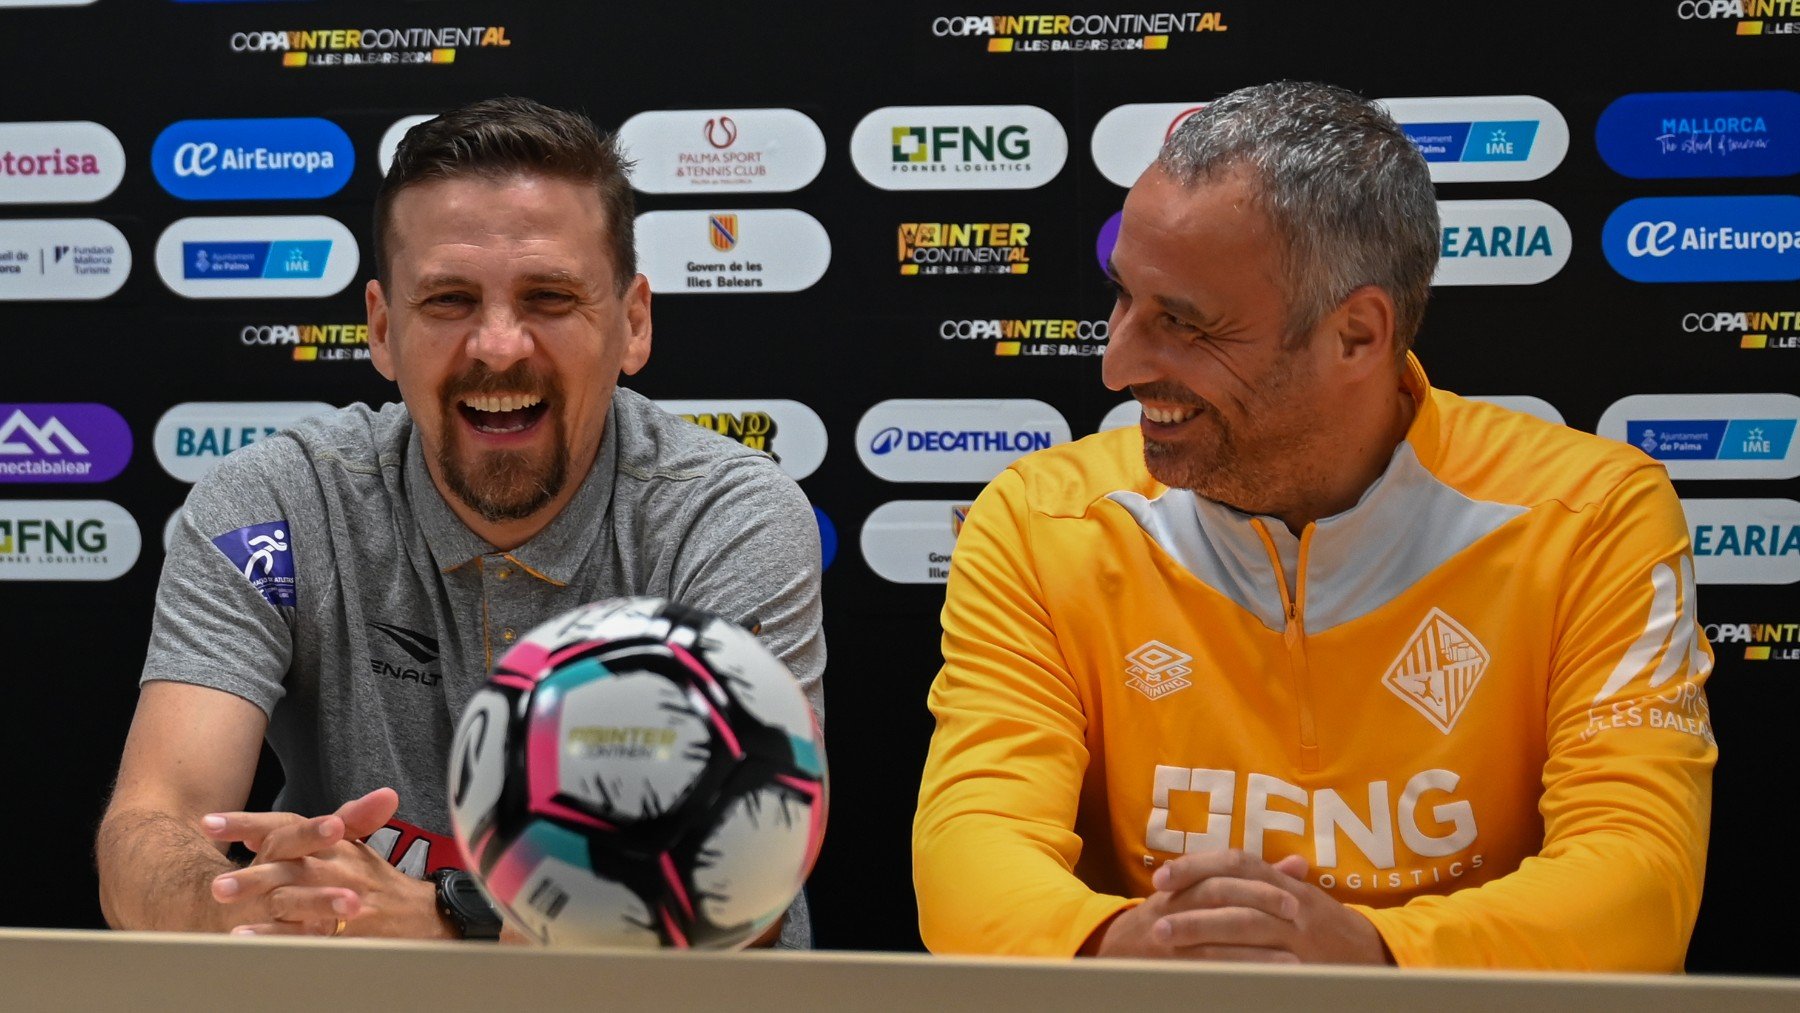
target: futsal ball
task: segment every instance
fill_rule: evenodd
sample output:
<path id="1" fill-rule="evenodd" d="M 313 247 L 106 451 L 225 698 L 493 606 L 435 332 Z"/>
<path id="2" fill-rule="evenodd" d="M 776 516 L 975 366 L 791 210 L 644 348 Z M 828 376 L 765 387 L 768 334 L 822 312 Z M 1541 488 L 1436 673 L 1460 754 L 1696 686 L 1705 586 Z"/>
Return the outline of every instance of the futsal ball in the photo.
<path id="1" fill-rule="evenodd" d="M 724 618 L 654 598 L 630 598 L 587 605 L 538 626 L 503 655 L 462 714 L 453 743 L 448 778 L 453 832 L 484 891 L 513 927 L 543 944 L 702 948 L 745 946 L 772 925 L 799 890 L 818 852 L 826 816 L 827 782 L 821 737 L 811 709 L 793 676 L 751 633 Z"/>

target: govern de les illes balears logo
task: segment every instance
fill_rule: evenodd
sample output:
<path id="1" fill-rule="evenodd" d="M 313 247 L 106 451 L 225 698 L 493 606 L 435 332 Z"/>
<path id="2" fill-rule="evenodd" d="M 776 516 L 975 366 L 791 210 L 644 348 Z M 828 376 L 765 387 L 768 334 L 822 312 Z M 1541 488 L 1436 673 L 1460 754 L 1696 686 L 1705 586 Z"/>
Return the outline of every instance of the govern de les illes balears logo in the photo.
<path id="1" fill-rule="evenodd" d="M 119 139 L 106 126 L 90 121 L 0 122 L 0 204 L 86 203 L 102 200 L 116 190 L 125 172 L 125 154 Z"/>
<path id="2" fill-rule="evenodd" d="M 1800 93 L 1785 90 L 1645 93 L 1631 94 L 1616 99 L 1603 111 L 1596 128 L 1596 145 L 1603 160 L 1617 173 L 1631 178 L 1776 177 L 1800 173 Z"/>
<path id="3" fill-rule="evenodd" d="M 1009 106 L 892 106 L 874 110 L 859 122 L 851 138 L 851 156 L 858 173 L 873 186 L 889 190 L 975 190 L 1039 188 L 1057 176 L 1067 159 L 1068 141 L 1060 121 L 1037 106 Z"/>
<path id="4" fill-rule="evenodd" d="M 880 577 L 893 583 L 942 584 L 947 580 L 952 552 L 963 521 L 971 508 L 970 500 L 903 500 L 885 503 L 875 509 L 864 523 L 860 536 L 860 546 L 866 565 Z"/>
<path id="5" fill-rule="evenodd" d="M 355 278 L 361 255 L 350 231 L 335 219 L 318 215 L 297 216 L 191 217 L 177 220 L 159 237 L 155 255 L 159 275 L 168 287 L 181 296 L 198 299 L 265 298 L 315 298 L 338 294 Z"/>
<path id="6" fill-rule="evenodd" d="M 135 564 L 141 549 L 141 533 L 133 517 L 115 502 L 97 500 L 0 500 L 0 581 L 109 581 L 124 575 Z"/>
<path id="7" fill-rule="evenodd" d="M 0 483 L 106 482 L 121 473 L 131 457 L 133 443 L 130 428 L 118 412 L 105 405 L 93 403 L 0 403 Z"/>
<path id="8" fill-rule="evenodd" d="M 1786 393 L 1745 393 L 1737 394 L 1651 394 L 1626 396 L 1603 412 L 1596 434 L 1629 443 L 1665 464 L 1672 479 L 1787 479 L 1800 477 L 1800 442 L 1793 438 L 1800 421 L 1800 397 Z"/>
<path id="9" fill-rule="evenodd" d="M 187 200 L 310 199 L 327 197 L 338 192 L 349 179 L 355 164 L 354 148 L 347 134 L 333 122 L 319 118 L 266 118 L 252 119 L 182 120 L 162 130 L 152 147 L 152 170 L 159 184 L 173 196 Z"/>
<path id="10" fill-rule="evenodd" d="M 1789 195 L 1762 196 L 1657 197 L 1632 199 L 1619 206 L 1607 219 L 1602 232 L 1603 251 L 1610 265 L 1621 275 L 1634 281 L 1650 283 L 1800 281 L 1800 197 Z"/>
<path id="11" fill-rule="evenodd" d="M 753 294 L 803 291 L 822 278 L 831 261 L 831 241 L 823 226 L 807 212 L 791 209 L 739 209 L 715 211 L 653 211 L 638 216 L 635 230 L 640 271 L 649 279 L 653 292 L 660 294 Z"/>

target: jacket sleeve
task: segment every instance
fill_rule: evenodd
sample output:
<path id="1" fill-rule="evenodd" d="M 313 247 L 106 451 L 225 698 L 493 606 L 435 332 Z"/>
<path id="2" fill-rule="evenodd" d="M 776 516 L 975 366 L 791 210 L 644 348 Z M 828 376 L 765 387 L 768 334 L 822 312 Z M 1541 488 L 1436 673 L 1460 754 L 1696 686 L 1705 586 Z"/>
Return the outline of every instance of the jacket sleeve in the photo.
<path id="1" fill-rule="evenodd" d="M 1694 568 L 1681 506 L 1661 467 L 1646 465 L 1629 474 L 1588 520 L 1562 581 L 1550 667 L 1546 720 L 1547 754 L 1539 809 L 1546 829 L 1542 850 L 1512 873 L 1477 887 L 1384 910 L 1366 910 L 1399 964 L 1654 971 L 1681 970 L 1699 905 L 1705 861 L 1716 745 L 1703 686 L 1712 665 L 1711 650 L 1696 620 Z"/>
<path id="2" fill-rule="evenodd" d="M 1019 474 L 1008 469 L 977 498 L 957 539 L 942 617 L 944 663 L 929 693 L 936 726 L 923 776 L 913 833 L 914 874 L 923 940 L 936 953 L 994 953 L 1071 956 L 1096 927 L 1135 901 L 1090 891 L 1073 873 L 1082 848 L 1074 824 L 1088 760 L 1082 699 L 1060 653 L 1037 574 L 1025 489 Z"/>

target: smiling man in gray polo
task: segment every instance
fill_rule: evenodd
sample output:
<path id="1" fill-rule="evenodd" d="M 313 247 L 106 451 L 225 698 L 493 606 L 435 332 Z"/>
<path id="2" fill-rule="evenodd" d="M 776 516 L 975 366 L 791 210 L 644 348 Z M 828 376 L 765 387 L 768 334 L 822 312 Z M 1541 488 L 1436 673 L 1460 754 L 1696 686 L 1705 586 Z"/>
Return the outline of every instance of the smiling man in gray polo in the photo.
<path id="1" fill-rule="evenodd" d="M 817 527 L 803 493 L 765 456 L 676 418 L 616 382 L 644 366 L 651 348 L 650 289 L 635 267 L 632 194 L 617 149 L 580 116 L 512 99 L 474 103 L 411 130 L 376 200 L 376 279 L 366 288 L 371 353 L 380 372 L 397 383 L 405 405 L 346 407 L 232 455 L 195 488 L 182 512 L 163 573 L 139 703 L 97 847 L 103 908 L 114 927 L 294 934 L 491 937 L 499 927 L 489 911 L 468 909 L 459 852 L 449 836 L 445 775 L 454 722 L 495 657 L 537 623 L 592 599 L 651 594 L 760 624 L 762 639 L 790 666 L 819 712 L 823 664 Z M 273 813 L 242 813 L 265 736 L 287 778 Z M 781 930 L 784 945 L 809 938 L 798 902 Z M 257 853 L 248 867 L 225 856 L 232 842 Z"/>

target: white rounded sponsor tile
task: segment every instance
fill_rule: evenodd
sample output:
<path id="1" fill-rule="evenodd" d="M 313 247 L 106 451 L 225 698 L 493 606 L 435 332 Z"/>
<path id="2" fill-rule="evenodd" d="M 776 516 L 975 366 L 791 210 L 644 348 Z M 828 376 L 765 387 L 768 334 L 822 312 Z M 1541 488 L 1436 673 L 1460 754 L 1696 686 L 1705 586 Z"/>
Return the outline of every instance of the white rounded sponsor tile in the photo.
<path id="1" fill-rule="evenodd" d="M 122 145 L 109 128 L 91 121 L 0 122 L 0 203 L 40 204 L 45 203 L 82 203 L 99 201 L 113 193 L 123 179 L 126 159 Z"/>
<path id="2" fill-rule="evenodd" d="M 1095 164 L 1105 178 L 1119 186 L 1129 188 L 1153 161 L 1169 135 L 1185 120 L 1204 106 L 1200 101 L 1183 102 L 1138 103 L 1119 106 L 1106 113 L 1096 125 L 1091 138 L 1091 152 Z"/>
<path id="3" fill-rule="evenodd" d="M 631 184 L 643 193 L 702 194 L 725 192 L 790 192 L 806 186 L 821 172 L 826 156 L 826 139 L 816 123 L 806 115 L 790 108 L 663 110 L 635 114 L 619 128 L 619 142 L 634 164 Z"/>
<path id="4" fill-rule="evenodd" d="M 1434 286 L 1471 285 L 1516 285 L 1540 283 L 1556 275 L 1568 261 L 1573 236 L 1566 220 L 1554 207 L 1537 200 L 1454 200 L 1438 202 L 1440 221 L 1440 260 L 1432 282 Z"/>
<path id="5" fill-rule="evenodd" d="M 799 481 L 811 475 L 823 461 L 828 443 L 827 429 L 816 412 L 801 402 L 784 399 L 661 399 L 656 402 L 664 410 L 751 448 L 769 454 L 789 477 Z"/>
<path id="6" fill-rule="evenodd" d="M 1138 402 L 1134 399 L 1122 403 L 1109 410 L 1100 422 L 1097 432 L 1138 425 L 1142 417 L 1142 411 Z"/>
<path id="7" fill-rule="evenodd" d="M 1379 100 L 1424 153 L 1434 182 L 1444 183 L 1536 180 L 1550 173 L 1563 161 L 1569 147 L 1569 128 L 1558 108 L 1541 98 L 1525 95 L 1485 96 L 1392 98 Z"/>
<path id="8" fill-rule="evenodd" d="M 188 402 L 171 407 L 158 421 L 153 432 L 153 447 L 158 462 L 173 478 L 190 483 L 199 481 L 226 455 L 276 433 L 303 418 L 333 410 L 331 405 L 321 402 Z"/>
<path id="9" fill-rule="evenodd" d="M 1664 464 L 1673 479 L 1788 479 L 1800 477 L 1800 444 L 1795 431 L 1800 422 L 1800 397 L 1785 393 L 1736 393 L 1732 394 L 1643 394 L 1624 397 L 1605 410 L 1595 430 L 1598 435 L 1630 443 Z"/>
<path id="10" fill-rule="evenodd" d="M 971 501 L 939 500 L 906 500 L 883 503 L 865 520 L 859 541 L 865 561 L 878 576 L 895 583 L 943 583 L 947 580 L 951 556 L 961 524 L 971 506 Z"/>
<path id="11" fill-rule="evenodd" d="M 1024 399 L 896 399 L 879 402 L 863 415 L 856 429 L 856 447 L 860 460 L 874 475 L 893 482 L 987 482 L 1020 456 L 1070 440 L 1070 426 L 1058 410 L 1043 401 Z"/>
<path id="12" fill-rule="evenodd" d="M 1694 558 L 1696 579 L 1702 584 L 1789 584 L 1800 582 L 1800 502 L 1783 498 L 1682 499 Z"/>
<path id="13" fill-rule="evenodd" d="M 888 190 L 963 190 L 1028 189 L 1041 187 L 1056 177 L 1067 159 L 1067 134 L 1055 116 L 1035 105 L 1002 106 L 893 106 L 876 109 L 861 120 L 852 133 L 850 153 L 858 173 L 873 186 Z"/>
<path id="14" fill-rule="evenodd" d="M 178 220 L 166 229 L 156 245 L 155 258 L 159 276 L 172 291 L 189 298 L 312 298 L 330 296 L 342 291 L 356 276 L 361 253 L 350 231 L 335 219 L 318 215 L 286 216 L 189 217 Z"/>
<path id="15" fill-rule="evenodd" d="M 141 533 L 135 519 L 117 503 L 100 500 L 0 500 L 0 581 L 109 581 L 126 574 L 135 563 L 141 551 Z"/>
<path id="16" fill-rule="evenodd" d="M 1561 412 L 1545 399 L 1529 395 L 1463 395 L 1466 399 L 1488 403 L 1533 416 L 1548 422 L 1560 425 L 1567 425 Z"/>
<path id="17" fill-rule="evenodd" d="M 398 147 L 408 130 L 417 125 L 435 118 L 436 114 L 421 114 L 404 117 L 396 121 L 385 131 L 378 145 L 378 164 L 380 172 L 385 176 L 391 167 Z"/>
<path id="18" fill-rule="evenodd" d="M 0 301 L 63 300 L 84 301 L 102 299 L 120 290 L 130 272 L 133 254 L 121 231 L 99 218 L 0 220 Z"/>
<path id="19" fill-rule="evenodd" d="M 748 294 L 802 291 L 820 280 L 831 262 L 831 242 L 823 226 L 809 214 L 791 208 L 719 211 L 658 211 L 642 214 L 635 223 L 640 271 L 647 276 L 655 294 Z"/>

